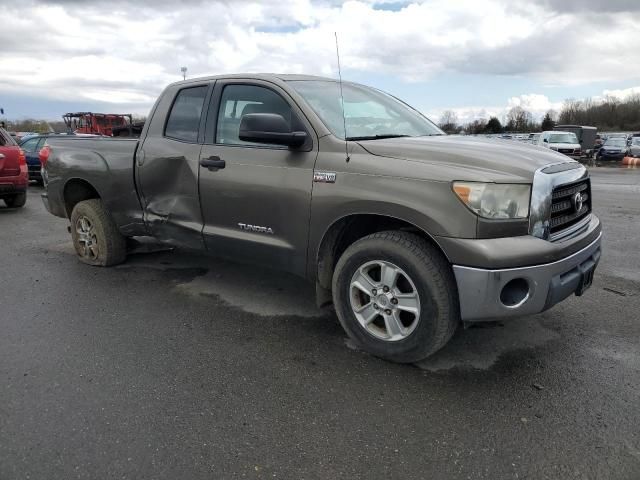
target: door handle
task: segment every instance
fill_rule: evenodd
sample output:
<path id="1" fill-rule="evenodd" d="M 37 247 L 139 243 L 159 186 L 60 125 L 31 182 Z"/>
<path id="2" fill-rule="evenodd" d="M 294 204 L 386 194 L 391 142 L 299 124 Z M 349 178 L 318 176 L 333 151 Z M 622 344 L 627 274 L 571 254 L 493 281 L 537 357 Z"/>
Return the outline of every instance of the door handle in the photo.
<path id="1" fill-rule="evenodd" d="M 226 162 L 218 157 L 216 156 L 212 156 L 208 158 L 202 158 L 200 161 L 200 165 L 207 168 L 212 171 L 216 171 L 222 169 L 226 167 Z"/>
<path id="2" fill-rule="evenodd" d="M 5 158 L 5 155 L 0 153 L 0 160 Z"/>

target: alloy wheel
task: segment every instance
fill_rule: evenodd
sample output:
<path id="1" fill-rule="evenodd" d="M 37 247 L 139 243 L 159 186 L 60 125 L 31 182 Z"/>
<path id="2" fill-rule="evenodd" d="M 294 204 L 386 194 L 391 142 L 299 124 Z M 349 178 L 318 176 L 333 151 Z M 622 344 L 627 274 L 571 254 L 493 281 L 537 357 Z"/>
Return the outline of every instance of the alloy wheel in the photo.
<path id="1" fill-rule="evenodd" d="M 421 309 L 419 294 L 413 281 L 404 270 L 388 261 L 377 260 L 366 263 L 358 268 L 353 275 L 350 283 L 349 292 L 350 303 L 353 312 L 360 325 L 370 334 L 379 339 L 387 341 L 398 341 L 406 338 L 413 332 L 419 322 Z"/>
<path id="2" fill-rule="evenodd" d="M 98 242 L 94 226 L 90 220 L 90 219 L 85 216 L 80 216 L 76 222 L 77 241 L 80 248 L 80 253 L 83 257 L 91 259 L 96 259 L 98 255 Z"/>

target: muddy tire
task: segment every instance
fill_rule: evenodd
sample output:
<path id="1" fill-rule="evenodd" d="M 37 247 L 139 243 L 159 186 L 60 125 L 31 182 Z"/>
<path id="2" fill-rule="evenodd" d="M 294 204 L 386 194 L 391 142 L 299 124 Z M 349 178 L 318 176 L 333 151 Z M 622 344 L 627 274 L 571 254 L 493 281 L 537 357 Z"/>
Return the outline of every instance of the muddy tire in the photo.
<path id="1" fill-rule="evenodd" d="M 75 250 L 80 260 L 84 263 L 96 266 L 112 266 L 123 262 L 126 257 L 126 239 L 119 231 L 115 223 L 98 198 L 78 202 L 73 209 L 71 216 L 71 234 Z"/>
<path id="2" fill-rule="evenodd" d="M 4 201 L 8 208 L 19 208 L 23 207 L 26 203 L 27 197 L 27 193 L 19 193 L 13 195 L 9 197 L 4 197 Z"/>
<path id="3" fill-rule="evenodd" d="M 363 350 L 383 359 L 401 363 L 415 362 L 430 356 L 444 346 L 451 338 L 460 322 L 457 288 L 452 270 L 448 262 L 438 250 L 419 236 L 407 232 L 387 231 L 370 235 L 355 242 L 346 250 L 337 263 L 333 278 L 333 299 L 338 318 L 349 337 Z"/>

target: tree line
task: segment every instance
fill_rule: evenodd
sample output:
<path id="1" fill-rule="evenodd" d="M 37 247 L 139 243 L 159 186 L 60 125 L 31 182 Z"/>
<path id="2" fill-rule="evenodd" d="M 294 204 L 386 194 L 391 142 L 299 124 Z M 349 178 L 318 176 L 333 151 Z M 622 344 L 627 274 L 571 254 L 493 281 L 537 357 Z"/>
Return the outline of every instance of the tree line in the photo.
<path id="1" fill-rule="evenodd" d="M 438 124 L 446 133 L 487 134 L 539 132 L 552 129 L 556 124 L 569 124 L 595 126 L 600 131 L 640 131 L 640 94 L 634 94 L 623 100 L 610 96 L 598 101 L 591 99 L 581 100 L 569 99 L 565 101 L 559 113 L 553 110 L 548 110 L 540 122 L 535 121 L 531 113 L 519 106 L 512 107 L 507 113 L 504 124 L 497 117 L 493 116 L 488 119 L 477 119 L 463 125 L 459 122 L 456 113 L 449 109 L 443 113 Z"/>

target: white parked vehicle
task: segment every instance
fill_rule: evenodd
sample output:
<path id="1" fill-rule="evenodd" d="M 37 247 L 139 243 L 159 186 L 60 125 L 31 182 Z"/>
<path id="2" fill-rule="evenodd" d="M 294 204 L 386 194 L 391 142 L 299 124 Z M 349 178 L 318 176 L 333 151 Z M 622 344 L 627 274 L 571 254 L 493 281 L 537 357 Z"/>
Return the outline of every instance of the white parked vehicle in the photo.
<path id="1" fill-rule="evenodd" d="M 538 139 L 538 145 L 557 151 L 577 160 L 582 156 L 582 149 L 577 137 L 574 132 L 554 131 L 543 131 Z"/>

